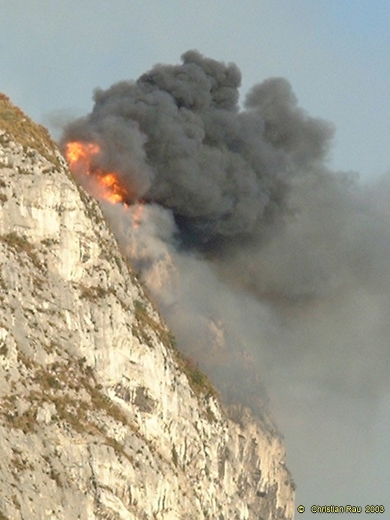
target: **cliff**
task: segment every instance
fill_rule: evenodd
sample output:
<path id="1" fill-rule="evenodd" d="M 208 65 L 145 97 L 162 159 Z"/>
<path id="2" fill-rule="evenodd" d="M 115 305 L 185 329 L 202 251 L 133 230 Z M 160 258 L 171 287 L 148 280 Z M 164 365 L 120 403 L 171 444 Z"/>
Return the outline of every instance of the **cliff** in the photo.
<path id="1" fill-rule="evenodd" d="M 64 160 L 44 129 L 34 124 L 3 96 L 0 100 L 0 379 L 0 520 L 45 519 L 169 520 L 178 519 L 293 519 L 294 499 L 293 483 L 285 464 L 285 454 L 281 437 L 246 410 L 236 410 L 235 420 L 228 417 L 205 376 L 186 362 L 176 349 L 172 336 L 136 275 L 124 260 L 96 202 L 90 199 L 72 180 Z"/>

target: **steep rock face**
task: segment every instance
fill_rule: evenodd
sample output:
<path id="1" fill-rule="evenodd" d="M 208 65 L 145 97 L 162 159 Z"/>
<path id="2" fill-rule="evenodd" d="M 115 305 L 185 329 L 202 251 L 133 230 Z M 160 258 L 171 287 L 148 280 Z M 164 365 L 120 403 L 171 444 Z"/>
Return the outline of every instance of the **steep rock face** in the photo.
<path id="1" fill-rule="evenodd" d="M 124 261 L 96 203 L 76 187 L 59 152 L 53 146 L 44 130 L 34 125 L 2 97 L 0 104 L 0 519 L 113 519 L 139 520 L 154 519 L 293 519 L 294 494 L 292 481 L 284 463 L 285 454 L 281 438 L 269 426 L 252 417 L 248 410 L 235 410 L 235 420 L 227 417 L 205 377 L 184 361 L 175 348 L 173 339 L 134 273 Z"/>

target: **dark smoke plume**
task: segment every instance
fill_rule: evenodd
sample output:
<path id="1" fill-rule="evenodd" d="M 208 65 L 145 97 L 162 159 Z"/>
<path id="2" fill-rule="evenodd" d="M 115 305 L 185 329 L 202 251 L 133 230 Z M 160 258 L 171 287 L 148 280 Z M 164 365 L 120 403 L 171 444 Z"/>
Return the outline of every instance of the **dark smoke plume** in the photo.
<path id="1" fill-rule="evenodd" d="M 135 230 L 132 218 L 137 209 L 101 203 L 122 247 L 149 286 L 178 340 L 179 347 L 193 357 L 214 380 L 226 402 L 240 402 L 261 410 L 265 385 L 288 436 L 289 430 L 299 449 L 304 445 L 315 461 L 319 443 L 325 447 L 320 453 L 346 476 L 323 489 L 332 489 L 330 500 L 352 500 L 351 495 L 342 495 L 343 485 L 349 478 L 358 483 L 357 473 L 340 466 L 339 446 L 330 436 L 330 423 L 341 436 L 371 421 L 374 404 L 389 392 L 390 347 L 390 213 L 389 208 L 390 184 L 388 176 L 368 186 L 361 183 L 355 174 L 330 172 L 325 163 L 334 128 L 328 123 L 308 116 L 299 106 L 288 82 L 278 77 L 252 87 L 241 110 L 237 102 L 241 76 L 236 65 L 219 63 L 192 50 L 184 54 L 182 65 L 158 65 L 135 81 L 121 82 L 104 91 L 97 89 L 92 113 L 66 127 L 62 143 L 75 140 L 98 142 L 102 151 L 96 159 L 102 169 L 117 171 L 128 192 L 145 203 L 140 225 Z M 355 457 L 364 441 L 348 438 L 350 453 Z M 296 472 L 308 476 L 297 450 Z"/>
<path id="2" fill-rule="evenodd" d="M 353 174 L 336 174 L 327 170 L 325 162 L 333 131 L 329 123 L 309 117 L 298 105 L 289 83 L 283 78 L 269 79 L 251 89 L 241 111 L 237 103 L 241 74 L 234 64 L 225 65 L 190 50 L 183 55 L 181 65 L 158 65 L 135 81 L 120 82 L 105 91 L 96 90 L 93 113 L 68 125 L 62 141 L 82 140 L 100 143 L 102 151 L 98 158 L 100 168 L 116 171 L 135 199 L 146 201 L 145 223 L 135 235 L 127 214 L 120 218 L 118 208 L 112 219 L 123 246 L 151 285 L 183 347 L 224 379 L 223 371 L 241 372 L 240 352 L 245 352 L 257 361 L 259 373 L 267 374 L 286 369 L 285 378 L 307 379 L 309 373 L 315 375 L 316 384 L 350 391 L 375 393 L 388 384 L 387 368 L 390 357 L 387 339 L 390 334 L 390 324 L 385 317 L 389 312 L 390 270 L 387 260 L 390 252 L 390 238 L 386 201 L 379 204 L 375 194 L 389 189 L 385 178 L 380 188 L 362 186 Z M 217 342 L 218 333 L 231 359 L 225 366 L 210 355 Z M 171 265 L 164 284 L 157 288 L 151 273 L 166 268 L 167 263 Z M 366 368 L 374 365 L 376 376 L 374 380 Z"/>
<path id="3" fill-rule="evenodd" d="M 332 131 L 328 124 L 308 117 L 297 105 L 289 84 L 283 79 L 274 79 L 254 88 L 248 97 L 244 112 L 238 109 L 238 90 L 242 76 L 235 65 L 224 65 L 191 51 L 183 54 L 183 64 L 176 66 L 157 66 L 134 82 L 120 82 L 106 91 L 95 91 L 95 107 L 88 117 L 69 126 L 66 132 L 66 140 L 78 139 L 98 141 L 103 149 L 101 165 L 120 172 L 123 180 L 138 197 L 170 209 L 173 213 L 182 233 L 182 240 L 206 246 L 219 241 L 233 242 L 260 236 L 263 228 L 281 218 L 286 213 L 288 196 L 293 176 L 319 162 L 326 152 Z"/>

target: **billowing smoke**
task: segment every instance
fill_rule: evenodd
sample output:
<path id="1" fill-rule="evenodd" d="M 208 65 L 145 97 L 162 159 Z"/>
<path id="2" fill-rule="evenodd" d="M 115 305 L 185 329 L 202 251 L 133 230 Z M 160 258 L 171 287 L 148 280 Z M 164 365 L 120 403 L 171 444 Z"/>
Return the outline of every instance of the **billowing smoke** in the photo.
<path id="1" fill-rule="evenodd" d="M 238 401 L 260 409 L 259 396 L 264 401 L 263 384 L 281 412 L 285 423 L 300 413 L 303 421 L 315 415 L 294 409 L 294 401 L 309 401 L 321 411 L 333 402 L 375 402 L 389 391 L 390 333 L 390 242 L 389 209 L 390 183 L 387 177 L 369 186 L 361 183 L 355 174 L 330 172 L 325 163 L 334 128 L 329 123 L 310 117 L 299 106 L 287 80 L 279 78 L 266 80 L 249 91 L 243 109 L 237 104 L 241 75 L 236 65 L 220 63 L 191 50 L 183 55 L 181 65 L 158 65 L 134 82 L 121 82 L 104 91 L 96 90 L 93 112 L 66 127 L 63 141 L 97 142 L 102 150 L 95 159 L 100 168 L 116 172 L 134 199 L 145 203 L 139 227 L 132 226 L 135 207 L 102 205 L 121 244 L 159 302 L 181 348 L 199 363 L 216 383 L 226 401 Z"/>
<path id="2" fill-rule="evenodd" d="M 247 110 L 241 112 L 238 107 L 238 89 L 241 79 L 239 70 L 233 65 L 226 66 L 192 51 L 184 54 L 182 66 L 158 66 L 135 82 L 118 83 L 106 91 L 96 91 L 94 110 L 88 117 L 71 125 L 66 132 L 66 138 L 98 141 L 102 147 L 101 165 L 120 172 L 123 180 L 137 196 L 172 210 L 185 242 L 210 247 L 216 242 L 235 242 L 261 236 L 265 227 L 286 212 L 288 194 L 292 179 L 297 173 L 314 165 L 324 156 L 332 131 L 327 124 L 307 117 L 296 105 L 296 100 L 287 82 L 282 79 L 271 80 L 254 88 L 247 100 Z"/>

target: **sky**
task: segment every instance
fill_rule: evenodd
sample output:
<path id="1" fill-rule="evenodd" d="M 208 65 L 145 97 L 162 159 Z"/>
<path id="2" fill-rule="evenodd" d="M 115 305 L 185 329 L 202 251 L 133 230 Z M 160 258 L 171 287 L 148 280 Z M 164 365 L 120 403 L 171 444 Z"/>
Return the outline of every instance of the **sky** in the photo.
<path id="1" fill-rule="evenodd" d="M 358 171 L 362 176 L 378 175 L 390 169 L 390 149 L 385 140 L 389 130 L 390 93 L 390 8 L 386 0 L 325 0 L 245 0 L 239 3 L 228 0 L 197 1 L 177 0 L 139 2 L 128 0 L 80 0 L 75 9 L 69 1 L 55 0 L 8 1 L 0 0 L 0 63 L 1 67 L 0 90 L 6 93 L 34 119 L 53 128 L 53 119 L 84 113 L 90 108 L 92 91 L 97 87 L 104 88 L 119 80 L 136 78 L 156 63 L 178 63 L 182 53 L 189 49 L 196 49 L 207 56 L 227 62 L 235 62 L 243 73 L 242 94 L 255 83 L 269 77 L 284 76 L 290 81 L 301 105 L 312 115 L 332 121 L 337 128 L 331 164 L 334 169 Z"/>
<path id="2" fill-rule="evenodd" d="M 0 89 L 36 121 L 49 127 L 55 137 L 59 136 L 59 128 L 64 122 L 91 111 L 93 89 L 107 87 L 120 80 L 135 79 L 157 63 L 179 63 L 181 54 L 191 48 L 217 60 L 236 63 L 242 72 L 242 98 L 252 85 L 270 77 L 286 77 L 291 84 L 300 104 L 309 114 L 332 122 L 337 129 L 328 164 L 334 170 L 358 172 L 364 182 L 390 171 L 390 147 L 388 143 L 390 114 L 390 5 L 387 0 L 244 0 L 196 0 L 143 0 L 80 0 L 76 3 L 60 0 L 0 0 Z M 358 501 L 365 481 L 370 494 L 364 496 L 364 500 L 380 500 L 389 508 L 384 491 L 389 488 L 390 472 L 383 469 L 383 460 L 390 461 L 388 444 L 390 396 L 384 396 L 372 411 L 369 424 L 362 424 L 368 416 L 358 417 L 359 404 L 344 411 L 345 423 L 331 409 L 325 418 L 316 412 L 315 396 L 303 396 L 304 390 L 297 388 L 295 395 L 291 395 L 291 410 L 297 410 L 296 417 L 275 410 L 286 438 L 289 464 L 298 487 L 298 502 L 310 507 L 311 503 L 329 504 L 341 500 Z M 333 489 L 320 479 L 332 478 L 331 462 L 336 457 L 349 459 L 356 478 L 338 495 L 321 494 L 321 488 Z M 333 443 L 334 453 L 328 457 L 326 445 L 319 447 L 317 431 L 324 426 L 328 436 L 337 435 L 340 442 Z M 312 456 L 305 462 L 304 444 Z M 301 417 L 312 419 L 300 424 Z M 351 474 L 350 469 L 344 476 L 347 481 Z M 311 518 L 310 513 L 296 516 Z M 351 431 L 350 424 L 356 424 L 356 430 Z M 358 469 L 361 462 L 365 474 Z M 366 505 L 362 498 L 357 505 Z"/>

